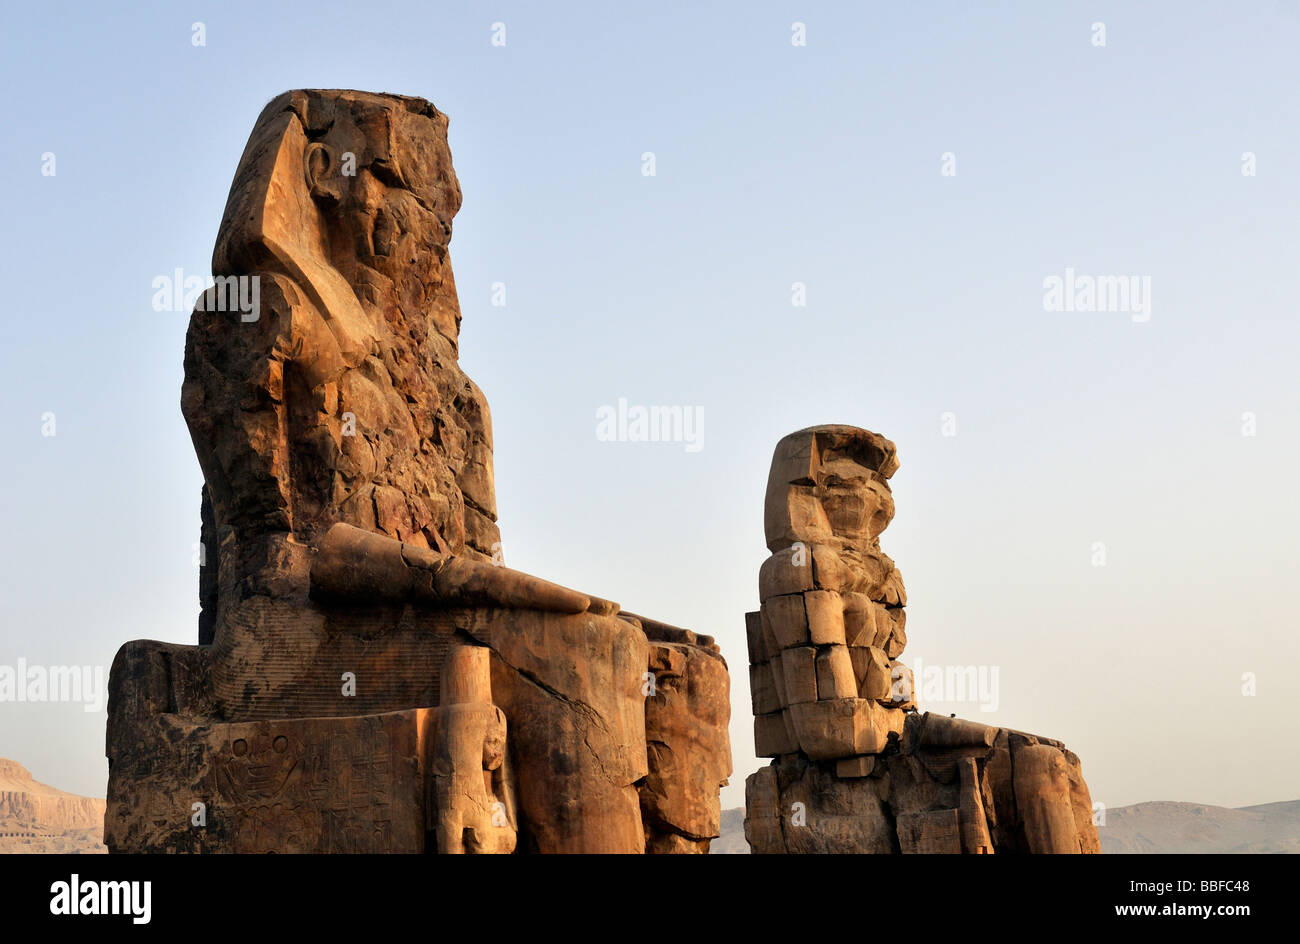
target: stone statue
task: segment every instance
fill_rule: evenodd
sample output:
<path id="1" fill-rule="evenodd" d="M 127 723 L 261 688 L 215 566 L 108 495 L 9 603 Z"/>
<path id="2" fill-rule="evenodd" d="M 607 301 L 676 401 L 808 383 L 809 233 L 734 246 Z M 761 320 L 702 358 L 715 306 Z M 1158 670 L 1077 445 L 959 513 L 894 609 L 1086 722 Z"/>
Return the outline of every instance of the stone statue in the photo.
<path id="1" fill-rule="evenodd" d="M 216 286 L 197 305 L 187 335 L 182 407 L 203 472 L 199 647 L 132 641 L 117 654 L 110 681 L 107 843 L 112 851 L 183 851 L 704 852 L 719 829 L 718 789 L 730 774 L 728 671 L 713 639 L 622 611 L 618 604 L 503 567 L 494 490 L 490 415 L 484 396 L 457 364 L 461 317 L 447 248 L 461 197 L 447 142 L 447 118 L 424 99 L 350 91 L 307 90 L 281 94 L 260 115 L 237 169 L 214 251 Z M 256 311 L 228 304 L 222 285 L 253 279 Z"/>
<path id="2" fill-rule="evenodd" d="M 906 645 L 905 592 L 899 571 L 880 547 L 879 536 L 895 515 L 889 480 L 899 467 L 894 444 L 880 435 L 850 426 L 828 425 L 802 430 L 783 438 L 776 447 L 765 496 L 765 532 L 771 556 L 759 569 L 760 611 L 746 615 L 757 754 L 775 760 L 746 779 L 746 836 L 754 853 L 886 853 L 1100 852 L 1090 798 L 1078 758 L 1056 740 L 917 711 L 910 671 L 898 659 Z"/>
<path id="3" fill-rule="evenodd" d="M 443 669 L 441 706 L 431 714 L 433 754 L 430 764 L 432 812 L 438 853 L 510 853 L 516 846 L 513 781 L 509 774 L 506 752 L 507 721 L 502 710 L 491 702 L 489 649 L 480 645 L 453 645 Z"/>

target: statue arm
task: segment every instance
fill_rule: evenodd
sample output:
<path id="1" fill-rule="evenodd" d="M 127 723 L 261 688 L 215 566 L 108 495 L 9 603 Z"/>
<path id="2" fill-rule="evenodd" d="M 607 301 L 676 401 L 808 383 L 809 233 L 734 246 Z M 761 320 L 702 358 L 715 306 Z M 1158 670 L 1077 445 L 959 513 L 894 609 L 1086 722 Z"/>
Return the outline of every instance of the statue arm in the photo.
<path id="1" fill-rule="evenodd" d="M 463 557 L 448 556 L 338 522 L 317 542 L 311 567 L 311 589 L 314 596 L 361 600 L 416 601 L 443 604 L 478 604 L 575 614 L 587 611 L 609 616 L 618 613 L 618 605 L 503 566 Z"/>

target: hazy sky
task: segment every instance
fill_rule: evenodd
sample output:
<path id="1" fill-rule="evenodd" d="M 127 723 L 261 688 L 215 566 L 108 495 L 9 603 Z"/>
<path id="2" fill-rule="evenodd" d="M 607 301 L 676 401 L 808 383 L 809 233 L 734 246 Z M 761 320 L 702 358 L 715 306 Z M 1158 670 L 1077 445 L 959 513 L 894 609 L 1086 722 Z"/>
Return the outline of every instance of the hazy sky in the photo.
<path id="1" fill-rule="evenodd" d="M 921 707 L 1061 738 L 1080 755 L 1095 800 L 1114 806 L 1158 798 L 1240 806 L 1300 797 L 1297 488 L 1297 248 L 1300 244 L 1300 3 L 1085 3 L 853 3 L 779 3 L 603 5 L 407 3 L 26 5 L 7 11 L 0 60 L 6 94 L 3 172 L 9 183 L 0 254 L 9 297 L 0 338 L 5 542 L 0 543 L 1 663 L 107 665 L 126 639 L 196 640 L 200 473 L 178 405 L 187 311 L 154 311 L 152 279 L 179 269 L 204 276 L 235 164 L 262 105 L 291 87 L 346 87 L 426 96 L 451 117 L 450 140 L 465 198 L 451 247 L 464 315 L 461 364 L 488 395 L 495 423 L 497 490 L 507 564 L 717 637 L 732 669 L 734 775 L 723 804 L 739 806 L 754 759 L 743 614 L 757 607 L 764 485 L 774 443 L 790 430 L 837 421 L 878 430 L 898 443 L 897 517 L 882 541 L 905 575 L 910 600 L 906 662 L 998 670 L 997 707 L 921 698 Z M 0 751 L 60 788 L 102 796 L 104 715 L 73 705 L 1 704 Z M 597 440 L 596 411 L 619 402 L 700 408 L 704 448 Z M 1083 276 L 1137 276 L 1146 311 L 1048 311 L 1043 280 Z M 492 306 L 492 283 L 506 284 L 506 306 Z"/>

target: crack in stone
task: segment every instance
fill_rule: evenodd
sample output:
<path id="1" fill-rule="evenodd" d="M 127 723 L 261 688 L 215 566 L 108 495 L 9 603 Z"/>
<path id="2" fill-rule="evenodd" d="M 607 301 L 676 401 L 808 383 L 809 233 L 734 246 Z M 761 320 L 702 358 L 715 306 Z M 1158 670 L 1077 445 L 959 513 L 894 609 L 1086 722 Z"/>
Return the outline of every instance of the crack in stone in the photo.
<path id="1" fill-rule="evenodd" d="M 520 677 L 554 698 L 566 705 L 608 734 L 609 730 L 602 717 L 591 706 L 567 696 L 526 669 L 512 664 L 492 645 L 488 643 L 488 647 L 508 667 Z M 583 743 L 599 768 L 602 776 L 610 783 L 619 786 L 628 786 L 621 783 L 619 778 L 611 777 L 600 754 L 591 745 L 586 734 L 590 727 L 583 725 Z"/>

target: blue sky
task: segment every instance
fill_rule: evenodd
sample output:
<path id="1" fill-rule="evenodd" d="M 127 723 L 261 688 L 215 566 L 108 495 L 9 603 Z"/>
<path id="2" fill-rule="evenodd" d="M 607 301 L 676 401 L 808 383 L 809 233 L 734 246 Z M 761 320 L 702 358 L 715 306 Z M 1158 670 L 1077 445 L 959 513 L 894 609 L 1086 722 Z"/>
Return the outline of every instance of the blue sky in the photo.
<path id="1" fill-rule="evenodd" d="M 200 474 L 178 406 L 186 312 L 153 311 L 151 280 L 177 269 L 205 275 L 234 167 L 261 106 L 290 87 L 348 87 L 426 96 L 451 117 L 450 140 L 465 198 L 451 247 L 464 316 L 461 364 L 489 396 L 495 424 L 498 502 L 507 563 L 718 637 L 732 669 L 734 777 L 723 802 L 736 807 L 753 768 L 743 612 L 757 607 L 764 488 L 772 447 L 784 433 L 823 421 L 867 426 L 898 442 L 897 518 L 882 540 L 908 581 L 910 661 L 999 667 L 999 707 L 924 701 L 921 706 L 1063 738 L 1081 757 L 1095 799 L 1113 806 L 1157 798 L 1239 805 L 1297 798 L 1297 606 L 1297 240 L 1300 215 L 1300 3 L 833 4 L 604 4 L 173 4 L 29 6 L 9 13 L 1 42 L 7 128 L 0 166 L 13 185 L 0 231 L 0 266 L 11 298 L 0 326 L 6 540 L 0 547 L 0 663 L 107 664 L 125 639 L 195 640 Z M 61 788 L 103 795 L 103 715 L 71 705 L 0 704 L 0 751 Z M 619 399 L 703 410 L 703 448 L 597 440 L 596 410 Z M 1151 314 L 1045 311 L 1042 280 L 1065 271 L 1150 278 Z M 492 283 L 506 283 L 507 305 L 491 306 Z M 807 46 L 791 45 L 793 22 L 806 23 Z M 807 306 L 791 305 L 792 283 L 806 285 Z M 1241 695 L 1243 673 L 1256 673 L 1257 695 Z M 490 44 L 494 22 L 506 23 L 506 46 Z M 207 46 L 192 46 L 192 23 L 204 23 Z M 57 435 L 41 436 L 44 413 L 55 413 Z M 955 155 L 956 176 L 941 175 L 943 154 Z"/>

